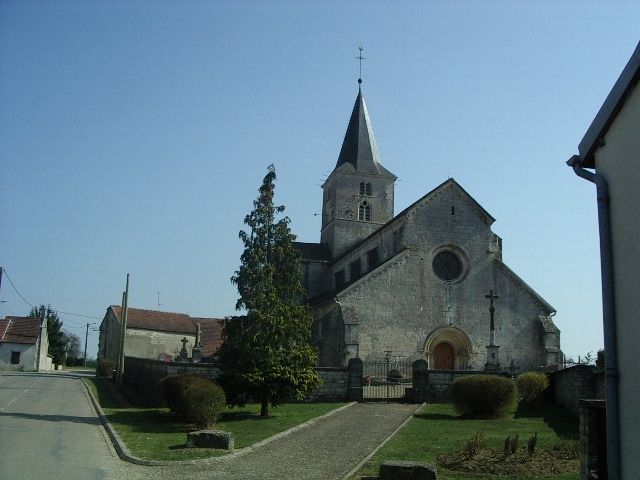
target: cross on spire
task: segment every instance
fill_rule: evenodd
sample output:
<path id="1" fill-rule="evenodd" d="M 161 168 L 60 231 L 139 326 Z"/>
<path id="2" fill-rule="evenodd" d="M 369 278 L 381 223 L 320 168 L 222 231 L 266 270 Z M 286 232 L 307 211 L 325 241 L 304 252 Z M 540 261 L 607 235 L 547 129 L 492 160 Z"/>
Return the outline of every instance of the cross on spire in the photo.
<path id="1" fill-rule="evenodd" d="M 354 58 L 360 59 L 359 60 L 359 74 L 358 83 L 361 84 L 362 82 L 362 60 L 366 59 L 362 55 L 364 48 L 361 44 L 359 47 L 359 56 Z"/>

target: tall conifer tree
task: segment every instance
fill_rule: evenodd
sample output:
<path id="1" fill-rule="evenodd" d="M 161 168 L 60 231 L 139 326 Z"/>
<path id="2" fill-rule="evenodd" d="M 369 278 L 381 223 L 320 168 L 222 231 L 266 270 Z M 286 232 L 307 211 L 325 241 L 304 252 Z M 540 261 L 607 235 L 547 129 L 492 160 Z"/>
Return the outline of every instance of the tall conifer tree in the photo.
<path id="1" fill-rule="evenodd" d="M 268 416 L 270 405 L 275 406 L 289 398 L 302 399 L 321 384 L 316 371 L 317 354 L 310 344 L 312 320 L 310 307 L 299 302 L 305 295 L 299 267 L 300 253 L 292 244 L 296 237 L 290 232 L 288 216 L 276 220 L 276 216 L 284 211 L 284 206 L 275 206 L 273 202 L 276 174 L 271 164 L 261 186 L 252 212 L 245 217 L 244 223 L 249 227 L 249 232 L 241 231 L 239 235 L 245 247 L 239 268 L 231 280 L 237 287 L 240 295 L 235 308 L 245 312 L 243 316 L 230 317 L 222 321 L 222 345 L 217 354 L 221 372 L 220 380 L 226 391 L 228 404 L 242 406 L 248 398 L 259 398 L 261 402 L 261 416 Z"/>

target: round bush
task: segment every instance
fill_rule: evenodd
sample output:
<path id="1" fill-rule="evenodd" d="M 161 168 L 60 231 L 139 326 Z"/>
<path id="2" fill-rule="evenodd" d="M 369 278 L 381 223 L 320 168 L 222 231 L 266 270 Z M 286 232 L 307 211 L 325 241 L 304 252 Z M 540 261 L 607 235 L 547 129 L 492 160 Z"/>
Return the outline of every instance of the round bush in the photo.
<path id="1" fill-rule="evenodd" d="M 219 417 L 220 413 L 226 408 L 226 403 L 225 394 L 222 388 L 218 385 L 210 381 L 203 383 L 196 385 L 186 391 L 186 399 L 187 409 L 186 416 L 199 428 L 209 428 L 213 426 Z"/>
<path id="2" fill-rule="evenodd" d="M 196 424 L 197 428 L 208 428 L 212 426 L 226 406 L 225 395 L 223 389 L 212 381 L 196 375 L 183 374 L 181 375 L 171 375 L 161 379 L 161 386 L 166 402 L 171 410 L 182 415 L 189 420 Z"/>
<path id="3" fill-rule="evenodd" d="M 533 405 L 543 390 L 549 387 L 549 380 L 546 374 L 539 372 L 527 372 L 520 375 L 516 380 L 519 398 L 527 403 L 531 406 Z"/>
<path id="4" fill-rule="evenodd" d="M 516 386 L 510 379 L 503 377 L 492 375 L 470 375 L 470 376 L 459 378 L 453 381 L 451 387 L 455 407 L 460 413 L 469 414 L 476 416 L 499 417 L 505 414 L 508 408 L 514 404 L 516 399 Z"/>

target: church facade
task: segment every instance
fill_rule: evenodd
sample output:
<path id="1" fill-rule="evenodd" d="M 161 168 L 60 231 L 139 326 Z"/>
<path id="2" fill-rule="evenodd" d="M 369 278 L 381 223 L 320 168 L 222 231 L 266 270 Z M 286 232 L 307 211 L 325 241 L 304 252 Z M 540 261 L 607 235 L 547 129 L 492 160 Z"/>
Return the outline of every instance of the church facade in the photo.
<path id="1" fill-rule="evenodd" d="M 343 366 L 356 356 L 364 361 L 426 359 L 430 369 L 455 370 L 483 370 L 489 364 L 500 369 L 522 371 L 557 368 L 561 364 L 560 333 L 552 320 L 555 310 L 501 261 L 502 240 L 490 230 L 494 219 L 453 179 L 447 180 L 398 214 L 394 216 L 394 183 L 397 177 L 382 166 L 365 102 L 359 90 L 336 166 L 323 185 L 322 229 L 319 243 L 295 243 L 300 252 L 303 281 L 314 316 L 312 343 L 319 351 L 319 366 Z M 495 331 L 490 333 L 489 291 L 495 294 Z M 497 358 L 487 359 L 487 351 L 497 352 Z"/>

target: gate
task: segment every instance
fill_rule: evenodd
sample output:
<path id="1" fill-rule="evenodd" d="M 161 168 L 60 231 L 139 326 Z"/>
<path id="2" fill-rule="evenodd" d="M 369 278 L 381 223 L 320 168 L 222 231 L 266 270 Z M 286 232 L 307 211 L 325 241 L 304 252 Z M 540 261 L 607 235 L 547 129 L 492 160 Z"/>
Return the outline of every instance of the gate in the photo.
<path id="1" fill-rule="evenodd" d="M 366 401 L 399 401 L 407 398 L 407 389 L 413 388 L 413 370 L 411 361 L 402 361 L 386 358 L 379 361 L 371 361 L 363 362 L 363 399 Z"/>

